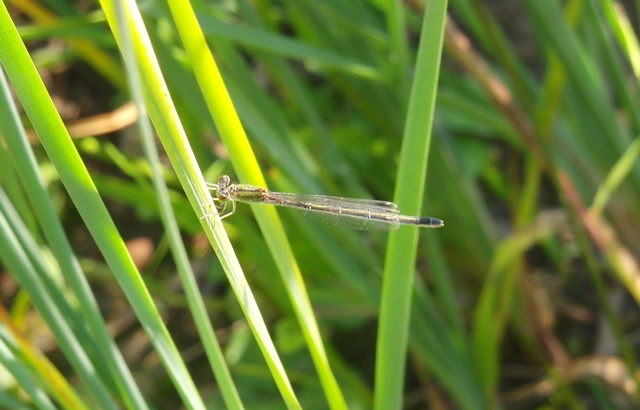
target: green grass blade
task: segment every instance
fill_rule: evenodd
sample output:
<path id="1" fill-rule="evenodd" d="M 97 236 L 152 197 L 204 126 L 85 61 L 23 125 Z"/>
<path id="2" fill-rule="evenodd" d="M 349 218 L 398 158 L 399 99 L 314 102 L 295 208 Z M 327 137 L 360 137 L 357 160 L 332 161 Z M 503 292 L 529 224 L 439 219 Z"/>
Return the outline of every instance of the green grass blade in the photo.
<path id="1" fill-rule="evenodd" d="M 611 169 L 605 180 L 597 190 L 594 198 L 591 210 L 596 214 L 602 213 L 608 203 L 616 190 L 629 174 L 633 168 L 637 163 L 638 158 L 640 155 L 640 138 L 637 138 L 630 146 Z"/>
<path id="2" fill-rule="evenodd" d="M 0 189 L 0 247 L 3 251 L 0 257 L 4 263 L 13 274 L 15 279 L 26 291 L 51 330 L 70 363 L 98 401 L 106 408 L 116 409 L 117 405 L 103 381 L 99 377 L 94 366 L 74 334 L 72 327 L 68 322 L 68 315 L 63 314 L 55 300 L 42 281 L 42 272 L 37 272 L 38 267 L 33 264 L 27 253 L 23 248 L 24 238 L 18 239 L 20 235 L 24 236 L 26 231 L 25 227 L 21 225 L 16 213 L 4 192 Z"/>
<path id="3" fill-rule="evenodd" d="M 259 335 L 257 339 L 263 351 L 268 364 L 274 373 L 274 380 L 280 388 L 286 402 L 293 408 L 299 407 L 290 386 L 282 365 L 270 340 L 266 326 L 260 316 L 258 307 L 228 240 L 224 234 L 222 223 L 218 220 L 214 222 L 214 208 L 210 203 L 210 196 L 197 163 L 190 149 L 183 129 L 178 119 L 151 48 L 138 11 L 131 5 L 127 10 L 131 32 L 133 36 L 135 53 L 142 71 L 146 105 L 153 122 L 187 195 L 198 215 L 207 218 L 202 219 L 206 233 L 220 259 L 221 264 L 229 275 L 229 280 L 254 331 Z M 109 21 L 112 27 L 116 27 L 112 2 L 104 1 L 103 4 Z"/>
<path id="4" fill-rule="evenodd" d="M 427 161 L 433 117 L 447 4 L 447 0 L 429 2 L 425 11 L 419 48 L 407 117 L 396 187 L 395 199 L 401 210 L 411 214 L 416 214 L 420 211 L 426 176 Z M 408 336 L 411 293 L 418 233 L 417 228 L 404 228 L 390 234 L 385 268 L 378 334 L 378 346 L 376 356 L 376 374 L 375 409 L 401 408 L 402 402 L 405 366 Z M 428 234 L 439 233 L 435 231 Z"/>
<path id="5" fill-rule="evenodd" d="M 229 97 L 226 88 L 211 54 L 204 50 L 208 49 L 202 33 L 199 29 L 193 12 L 181 3 L 171 1 L 170 7 L 199 83 L 220 134 L 224 141 L 239 177 L 242 181 L 259 185 L 266 186 L 241 124 Z M 321 337 L 301 277 L 282 227 L 278 220 L 275 210 L 267 208 L 256 208 L 254 212 L 262 230 L 266 237 L 272 253 L 287 286 L 301 327 L 320 377 L 327 398 L 332 408 L 346 408 L 346 404 L 328 364 Z M 287 379 L 275 358 L 267 357 L 281 392 L 288 406 L 295 407 L 299 406 Z M 257 334 L 259 344 L 271 344 L 268 334 Z M 265 355 L 270 352 L 265 347 L 262 348 Z"/>
<path id="6" fill-rule="evenodd" d="M 222 350 L 217 340 L 209 318 L 185 248 L 175 216 L 172 209 L 168 191 L 165 183 L 161 165 L 150 122 L 146 116 L 140 116 L 139 121 L 139 127 L 145 153 L 152 167 L 154 187 L 157 194 L 160 213 L 164 224 L 183 288 L 186 294 L 197 328 L 217 382 L 219 386 L 227 408 L 232 409 L 240 409 L 244 408 L 227 367 Z M 142 84 L 128 30 L 122 11 L 119 7 L 118 21 L 123 33 L 123 54 L 127 63 L 127 71 L 133 98 L 139 112 L 144 112 Z"/>
<path id="7" fill-rule="evenodd" d="M 0 336 L 0 362 L 15 378 L 18 384 L 26 393 L 30 398 L 36 407 L 43 410 L 54 410 L 56 408 L 44 391 L 40 389 L 38 385 L 31 377 L 29 370 L 23 366 L 15 355 L 14 356 Z"/>
<path id="8" fill-rule="evenodd" d="M 150 337 L 177 388 L 190 408 L 205 408 L 180 356 L 128 252 L 91 180 L 50 99 L 4 6 L 0 10 L 0 32 L 5 40 L 0 47 L 0 58 L 23 105 L 41 139 L 42 144 L 56 167 L 64 184 L 93 237 Z"/>
<path id="9" fill-rule="evenodd" d="M 513 312 L 513 305 L 518 289 L 518 278 L 520 259 L 523 253 L 542 239 L 548 236 L 558 228 L 559 220 L 547 220 L 527 227 L 503 240 L 496 249 L 487 280 L 484 286 L 474 313 L 473 343 L 474 357 L 478 379 L 481 380 L 489 397 L 495 397 L 495 391 L 498 387 L 499 361 L 502 340 L 505 327 Z"/>
<path id="10" fill-rule="evenodd" d="M 105 364 L 109 367 L 116 385 L 122 394 L 122 398 L 129 408 L 146 409 L 146 404 L 129 370 L 111 337 L 101 316 L 99 308 L 86 279 L 73 252 L 50 200 L 41 177 L 37 172 L 37 165 L 35 157 L 29 145 L 23 129 L 18 125 L 20 121 L 16 109 L 12 103 L 4 75 L 2 75 L 1 81 L 4 97 L 0 101 L 0 123 L 4 130 L 5 140 L 15 164 L 21 170 L 18 174 L 26 193 L 35 209 L 39 209 L 36 215 L 52 251 L 81 307 L 80 311 L 85 317 L 84 321 L 94 336 L 84 339 L 83 345 L 91 349 L 94 345 L 98 347 L 95 352 L 102 356 L 97 365 Z M 65 306 L 66 302 L 57 302 L 58 306 Z M 70 321 L 73 315 L 65 315 Z"/>

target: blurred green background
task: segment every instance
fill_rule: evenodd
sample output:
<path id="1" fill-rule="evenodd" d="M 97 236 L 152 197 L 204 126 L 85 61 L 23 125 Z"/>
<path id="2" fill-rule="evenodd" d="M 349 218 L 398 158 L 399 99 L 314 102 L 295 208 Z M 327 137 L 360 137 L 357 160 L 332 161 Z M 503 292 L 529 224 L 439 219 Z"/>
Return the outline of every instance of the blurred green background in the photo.
<path id="1" fill-rule="evenodd" d="M 260 0 L 125 1 L 5 0 L 1 18 L 0 60 L 6 70 L 0 134 L 0 301 L 0 408 L 22 408 L 377 408 L 438 409 L 637 408 L 640 399 L 637 357 L 640 291 L 640 116 L 638 2 L 529 0 L 507 1 Z M 398 201 L 403 213 L 412 214 L 411 201 L 420 201 L 419 214 L 445 220 L 443 229 L 421 229 L 414 249 L 412 227 L 397 233 L 363 232 L 327 225 L 286 210 L 278 210 L 286 235 L 279 236 L 277 217 L 241 203 L 224 224 L 232 249 L 206 209 L 201 180 L 213 182 L 223 173 L 241 182 L 265 181 L 270 190 Z M 145 146 L 134 100 L 144 101 L 160 140 L 157 148 Z M 207 51 L 196 48 L 201 28 L 233 104 L 228 105 L 213 70 Z M 382 296 L 395 285 L 383 281 L 397 275 L 408 285 L 399 301 Z M 377 327 L 382 315 L 392 325 L 397 313 L 400 334 Z M 154 172 L 167 184 L 166 203 L 157 205 L 163 189 L 153 183 Z M 390 260 L 414 260 L 413 268 L 403 274 Z M 164 212 L 172 208 L 179 230 L 172 232 Z M 114 37 L 114 27 L 127 19 L 133 23 Z M 160 71 L 145 63 L 144 56 L 155 56 Z M 429 86 L 435 90 L 435 112 L 431 115 Z M 236 112 L 248 136 L 233 125 Z"/>

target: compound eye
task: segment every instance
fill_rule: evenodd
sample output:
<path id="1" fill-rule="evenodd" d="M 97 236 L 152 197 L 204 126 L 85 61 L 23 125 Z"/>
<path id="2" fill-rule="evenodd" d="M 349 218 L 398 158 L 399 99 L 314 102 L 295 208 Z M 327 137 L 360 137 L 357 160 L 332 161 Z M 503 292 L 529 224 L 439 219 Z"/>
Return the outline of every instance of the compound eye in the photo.
<path id="1" fill-rule="evenodd" d="M 226 175 L 223 175 L 219 177 L 218 182 L 221 185 L 226 187 L 230 182 L 230 177 Z"/>
<path id="2" fill-rule="evenodd" d="M 217 193 L 218 199 L 223 200 L 224 200 L 228 199 L 229 195 L 229 193 L 227 189 L 221 189 L 217 191 Z"/>

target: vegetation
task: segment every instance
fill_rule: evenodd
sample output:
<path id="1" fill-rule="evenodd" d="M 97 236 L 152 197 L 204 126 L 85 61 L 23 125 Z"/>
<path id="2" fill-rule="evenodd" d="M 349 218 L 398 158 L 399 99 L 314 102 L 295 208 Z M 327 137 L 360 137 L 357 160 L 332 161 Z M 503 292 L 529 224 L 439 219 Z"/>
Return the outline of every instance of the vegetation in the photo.
<path id="1" fill-rule="evenodd" d="M 344 408 L 637 408 L 640 395 L 636 353 L 640 295 L 640 142 L 639 47 L 634 28 L 638 18 L 614 2 L 525 0 L 521 9 L 490 12 L 489 3 L 466 1 L 217 1 L 143 0 L 60 1 L 6 0 L 0 7 L 0 61 L 4 69 L 0 115 L 0 261 L 2 268 L 0 323 L 0 407 L 13 409 Z M 440 230 L 405 227 L 390 233 L 346 230 L 270 206 L 239 204 L 234 216 L 220 221 L 206 184 L 224 173 L 236 180 L 280 191 L 394 200 L 403 214 L 433 216 L 446 221 Z"/>

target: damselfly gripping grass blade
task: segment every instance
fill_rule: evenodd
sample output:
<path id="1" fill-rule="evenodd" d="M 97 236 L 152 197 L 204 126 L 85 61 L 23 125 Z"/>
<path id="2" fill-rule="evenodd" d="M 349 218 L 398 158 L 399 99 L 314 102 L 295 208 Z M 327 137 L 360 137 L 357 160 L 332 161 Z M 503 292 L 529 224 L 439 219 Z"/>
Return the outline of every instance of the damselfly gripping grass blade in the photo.
<path id="1" fill-rule="evenodd" d="M 413 225 L 421 227 L 436 228 L 444 226 L 443 221 L 436 218 L 407 216 L 399 214 L 396 203 L 385 201 L 347 198 L 341 197 L 272 192 L 262 188 L 246 184 L 231 184 L 229 175 L 221 175 L 217 184 L 207 183 L 209 189 L 217 194 L 213 201 L 219 202 L 218 208 L 222 219 L 231 215 L 236 211 L 236 201 L 248 203 L 267 204 L 292 208 L 312 217 L 334 225 L 348 227 L 361 230 L 374 230 L 389 231 L 398 229 L 402 225 Z M 230 202 L 233 208 L 225 213 L 226 207 Z"/>

